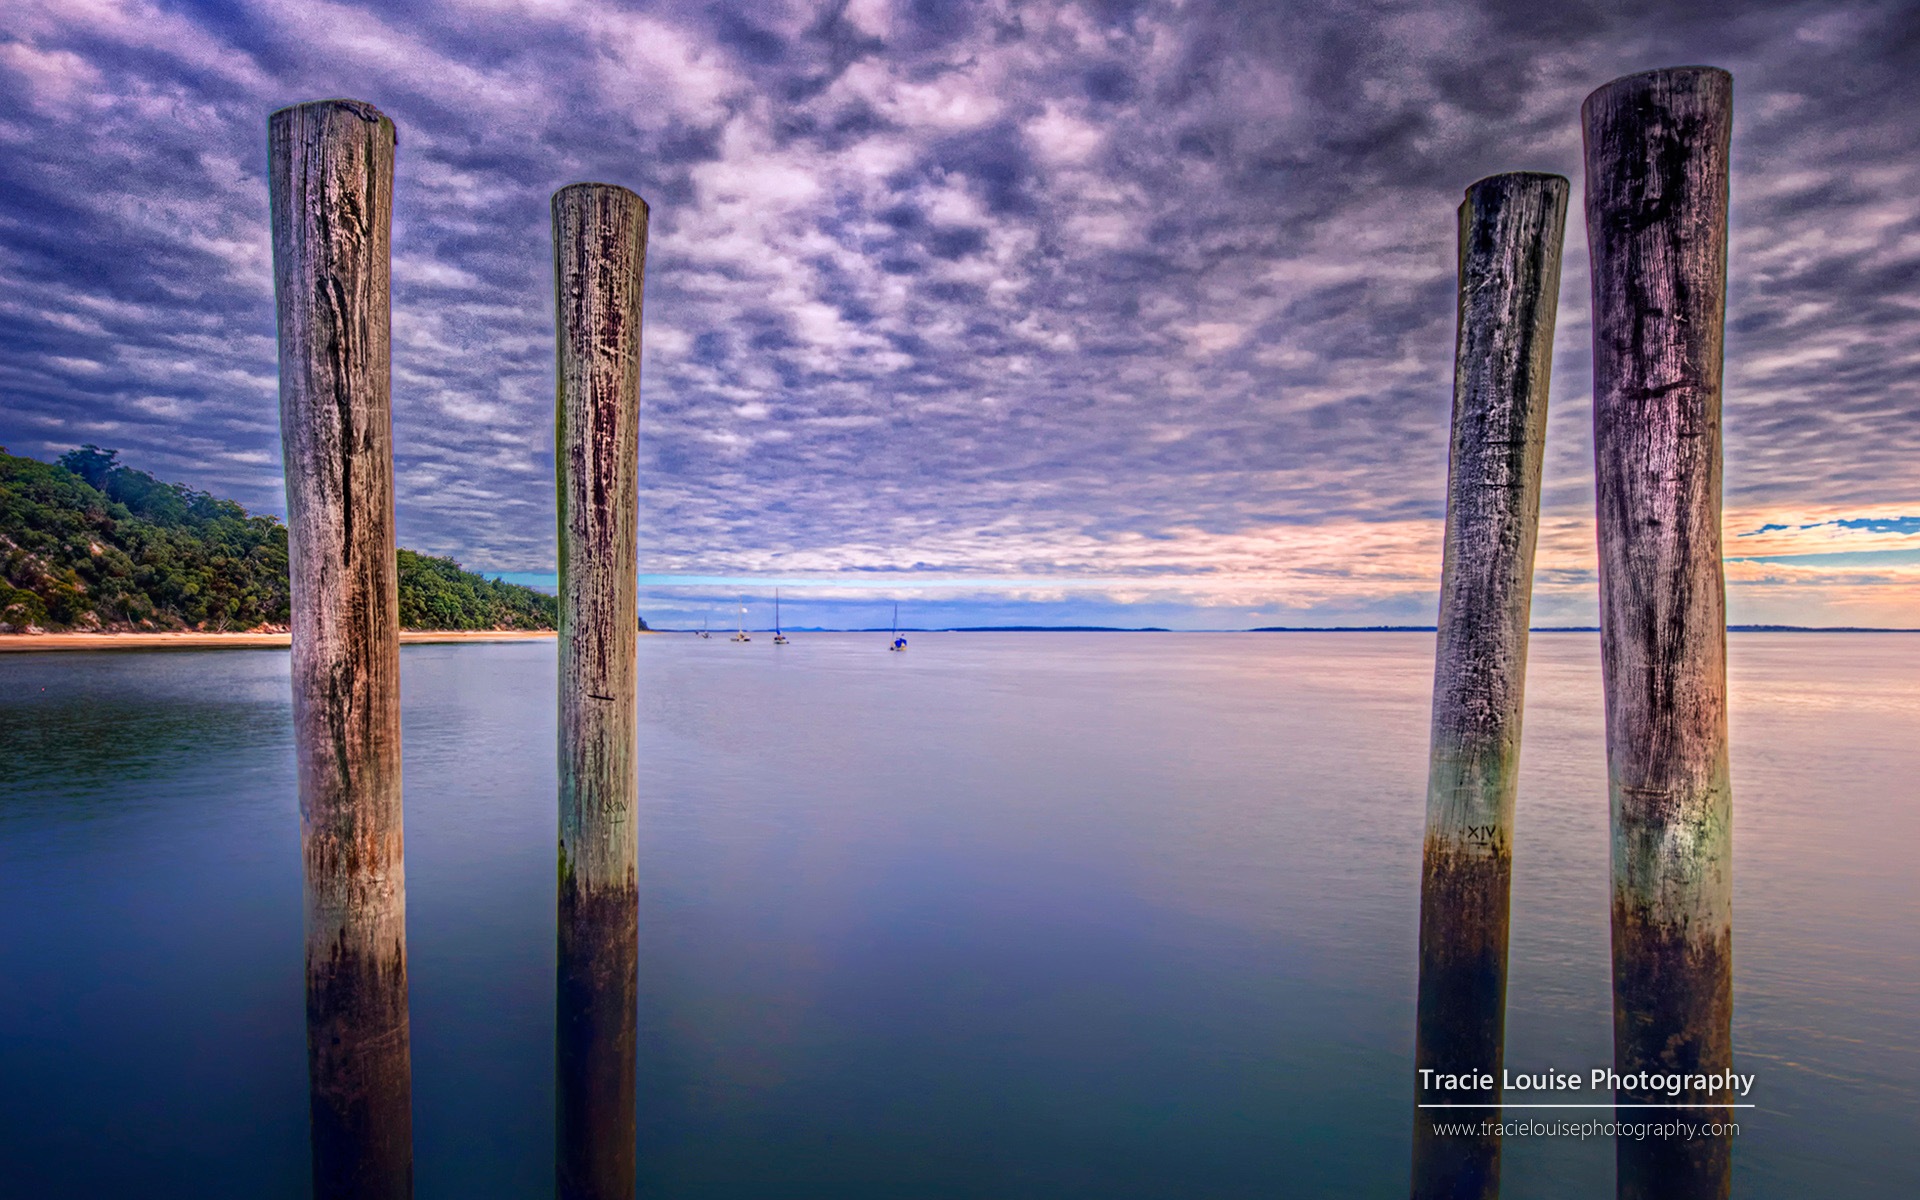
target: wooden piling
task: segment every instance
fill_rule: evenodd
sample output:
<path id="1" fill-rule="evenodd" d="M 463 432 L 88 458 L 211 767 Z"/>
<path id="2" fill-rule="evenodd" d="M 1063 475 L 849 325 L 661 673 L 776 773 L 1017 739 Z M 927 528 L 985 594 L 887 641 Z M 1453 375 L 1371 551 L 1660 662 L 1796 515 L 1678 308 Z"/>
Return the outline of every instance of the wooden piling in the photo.
<path id="1" fill-rule="evenodd" d="M 1726 71 L 1684 66 L 1626 77 L 1595 91 L 1584 104 L 1587 227 L 1592 265 L 1595 447 L 1600 610 L 1610 784 L 1615 1061 L 1619 1073 L 1723 1073 L 1731 1068 L 1731 804 L 1727 733 L 1724 582 L 1721 561 L 1721 389 L 1732 80 Z M 1618 1140 L 1615 1152 L 1621 1197 L 1725 1197 L 1730 1187 L 1730 1138 Z M 1680 1095 L 1622 1086 L 1618 1103 L 1728 1104 L 1729 1090 L 1689 1090 Z M 1732 1117 L 1729 1109 L 1699 1108 L 1671 1115 L 1710 1121 Z"/>
<path id="2" fill-rule="evenodd" d="M 391 204 L 396 131 L 372 105 L 331 99 L 282 109 L 269 118 L 270 188 L 292 611 L 292 696 L 305 884 L 306 980 L 313 1186 L 317 1198 L 411 1196 L 412 1176 L 397 614 L 389 360 Z"/>
<path id="3" fill-rule="evenodd" d="M 1416 1105 L 1497 1103 L 1502 1069 L 1513 815 L 1518 771 L 1534 552 L 1568 181 L 1557 175 L 1511 172 L 1469 186 L 1459 210 L 1458 314 L 1448 495 L 1436 660 L 1422 887 L 1416 1057 Z M 1411 1195 L 1415 1197 L 1492 1197 L 1498 1194 L 1500 1140 L 1497 1133 L 1439 1136 L 1434 1121 L 1498 1121 L 1499 1111 L 1416 1108 Z M 1489 1077 L 1489 1088 L 1444 1088 L 1420 1071 Z"/>
<path id="4" fill-rule="evenodd" d="M 564 1200 L 631 1200 L 635 1186 L 635 1068 L 637 1005 L 637 682 L 637 467 L 642 298 L 648 207 L 638 195 L 618 186 L 582 183 L 558 191 L 552 199 L 557 333 L 556 474 L 559 547 L 559 839 L 557 1010 L 557 1194 Z"/>

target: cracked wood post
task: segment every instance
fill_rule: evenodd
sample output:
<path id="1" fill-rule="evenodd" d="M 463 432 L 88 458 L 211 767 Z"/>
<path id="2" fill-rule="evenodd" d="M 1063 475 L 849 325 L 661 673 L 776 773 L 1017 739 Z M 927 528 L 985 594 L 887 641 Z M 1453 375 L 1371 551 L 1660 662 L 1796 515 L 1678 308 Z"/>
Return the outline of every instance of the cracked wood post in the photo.
<path id="1" fill-rule="evenodd" d="M 391 204 L 396 133 L 393 124 L 369 104 L 331 99 L 282 109 L 269 118 L 270 190 L 292 610 L 292 694 L 305 883 L 306 983 L 313 1185 L 315 1197 L 407 1197 L 412 1189 L 409 1038 L 402 819 L 398 638 L 389 362 Z"/>
<path id="2" fill-rule="evenodd" d="M 1721 1072 L 1731 1069 L 1731 794 L 1728 765 L 1724 585 L 1721 561 L 1721 395 L 1732 80 L 1726 71 L 1684 66 L 1621 78 L 1592 93 L 1584 104 L 1587 227 L 1592 267 L 1595 447 L 1600 609 L 1610 791 L 1615 1065 L 1619 1072 Z M 1730 1187 L 1730 1138 L 1617 1140 L 1617 1188 L 1621 1197 L 1725 1197 Z M 1694 1090 L 1677 1097 L 1622 1087 L 1619 1103 L 1730 1104 L 1729 1090 Z M 1690 1115 L 1710 1120 L 1728 1118 L 1731 1110 L 1704 1108 Z"/>
<path id="3" fill-rule="evenodd" d="M 637 988 L 637 476 L 642 297 L 648 206 L 631 190 L 581 182 L 557 191 L 552 200 L 557 337 L 556 468 L 559 556 L 559 814 L 557 1004 L 557 1194 L 565 1200 L 633 1197 L 636 1177 L 635 1077 Z"/>
<path id="4" fill-rule="evenodd" d="M 1495 1103 L 1502 1065 L 1513 816 L 1520 751 L 1524 683 L 1544 441 L 1568 182 L 1557 175 L 1511 172 L 1469 186 L 1459 210 L 1458 316 L 1447 512 L 1436 661 L 1422 886 L 1415 1103 Z M 1492 1197 L 1498 1195 L 1499 1136 L 1439 1136 L 1433 1120 L 1498 1119 L 1498 1112 L 1416 1109 L 1411 1194 L 1415 1197 Z M 1494 1091 L 1421 1087 L 1420 1069 L 1492 1075 Z"/>

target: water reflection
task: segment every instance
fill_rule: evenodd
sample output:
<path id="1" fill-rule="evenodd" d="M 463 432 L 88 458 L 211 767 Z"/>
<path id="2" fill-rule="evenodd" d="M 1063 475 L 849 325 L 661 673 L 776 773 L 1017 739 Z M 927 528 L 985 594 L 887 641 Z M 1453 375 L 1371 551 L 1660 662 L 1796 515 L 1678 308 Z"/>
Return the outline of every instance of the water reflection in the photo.
<path id="1" fill-rule="evenodd" d="M 884 655 L 865 637 L 806 636 L 786 658 L 724 653 L 726 642 L 643 639 L 640 856 L 639 1189 L 662 1200 L 952 1194 L 1257 1197 L 1394 1195 L 1407 1189 L 1421 814 L 1434 649 L 1432 635 L 957 635 L 916 637 L 913 656 Z M 308 1194 L 311 1170 L 298 841 L 284 652 L 0 656 L 0 739 L 34 750 L 0 763 L 0 1194 L 235 1200 Z M 1748 1200 L 1826 1195 L 1920 1196 L 1911 1132 L 1920 1075 L 1920 635 L 1736 634 L 1729 638 L 1742 825 L 1737 845 L 1736 1065 L 1759 1076 L 1736 1143 L 1734 1192 Z M 546 1196 L 555 1183 L 555 676 L 552 643 L 405 648 L 408 953 L 415 1173 L 421 1197 Z M 1514 865 L 1506 1061 L 1517 1072 L 1611 1064 L 1606 783 L 1596 635 L 1534 636 Z M 1615 1191 L 1608 1139 L 1507 1138 L 1500 1178 L 1506 1200 L 1601 1200 Z M 198 737 L 155 741 L 137 776 L 90 761 L 110 727 L 161 729 L 169 712 L 187 713 Z M 1556 1099 L 1604 1104 L 1613 1094 L 1581 1090 Z"/>
<path id="2" fill-rule="evenodd" d="M 78 651 L 21 656 L 5 663 L 5 702 L 0 714 L 0 761 L 7 787 L 0 817 L 43 815 L 70 821 L 79 810 L 118 806 L 139 795 L 141 782 L 173 774 L 183 758 L 273 747 L 284 738 L 286 718 L 286 655 L 270 651 L 228 651 L 236 667 L 215 695 L 195 672 L 195 657 L 166 651 L 143 655 Z"/>

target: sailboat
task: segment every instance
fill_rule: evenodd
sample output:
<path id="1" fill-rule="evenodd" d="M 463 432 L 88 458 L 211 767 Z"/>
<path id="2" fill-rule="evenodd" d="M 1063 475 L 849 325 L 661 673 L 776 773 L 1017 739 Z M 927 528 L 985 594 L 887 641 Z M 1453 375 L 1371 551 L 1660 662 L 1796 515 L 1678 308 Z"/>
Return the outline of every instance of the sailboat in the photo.
<path id="1" fill-rule="evenodd" d="M 730 640 L 736 642 L 750 642 L 752 638 L 744 631 L 744 614 L 746 610 L 745 606 L 741 606 L 739 610 L 740 615 L 739 620 L 738 631 Z"/>
<path id="2" fill-rule="evenodd" d="M 781 630 L 779 591 L 776 587 L 776 627 L 773 642 L 777 645 L 784 645 L 789 644 L 789 640 Z"/>
<path id="3" fill-rule="evenodd" d="M 703 616 L 703 626 L 702 630 L 698 632 L 697 636 L 704 639 L 710 639 L 710 634 L 708 627 L 708 618 Z"/>
<path id="4" fill-rule="evenodd" d="M 889 651 L 904 652 L 907 647 L 907 640 L 899 635 L 898 624 L 898 603 L 894 605 L 893 626 L 890 643 L 888 647 Z"/>

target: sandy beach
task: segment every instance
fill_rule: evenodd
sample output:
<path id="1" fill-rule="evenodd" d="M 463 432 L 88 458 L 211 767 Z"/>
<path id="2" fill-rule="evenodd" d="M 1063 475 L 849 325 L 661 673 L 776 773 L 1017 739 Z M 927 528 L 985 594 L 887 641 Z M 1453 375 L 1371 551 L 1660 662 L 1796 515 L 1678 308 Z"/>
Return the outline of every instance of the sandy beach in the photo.
<path id="1" fill-rule="evenodd" d="M 75 650 L 105 650 L 289 648 L 291 635 L 284 633 L 246 633 L 168 632 L 164 633 L 57 633 L 0 635 L 0 653 Z M 523 641 L 555 638 L 554 630 L 540 631 L 401 631 L 401 644 Z"/>

